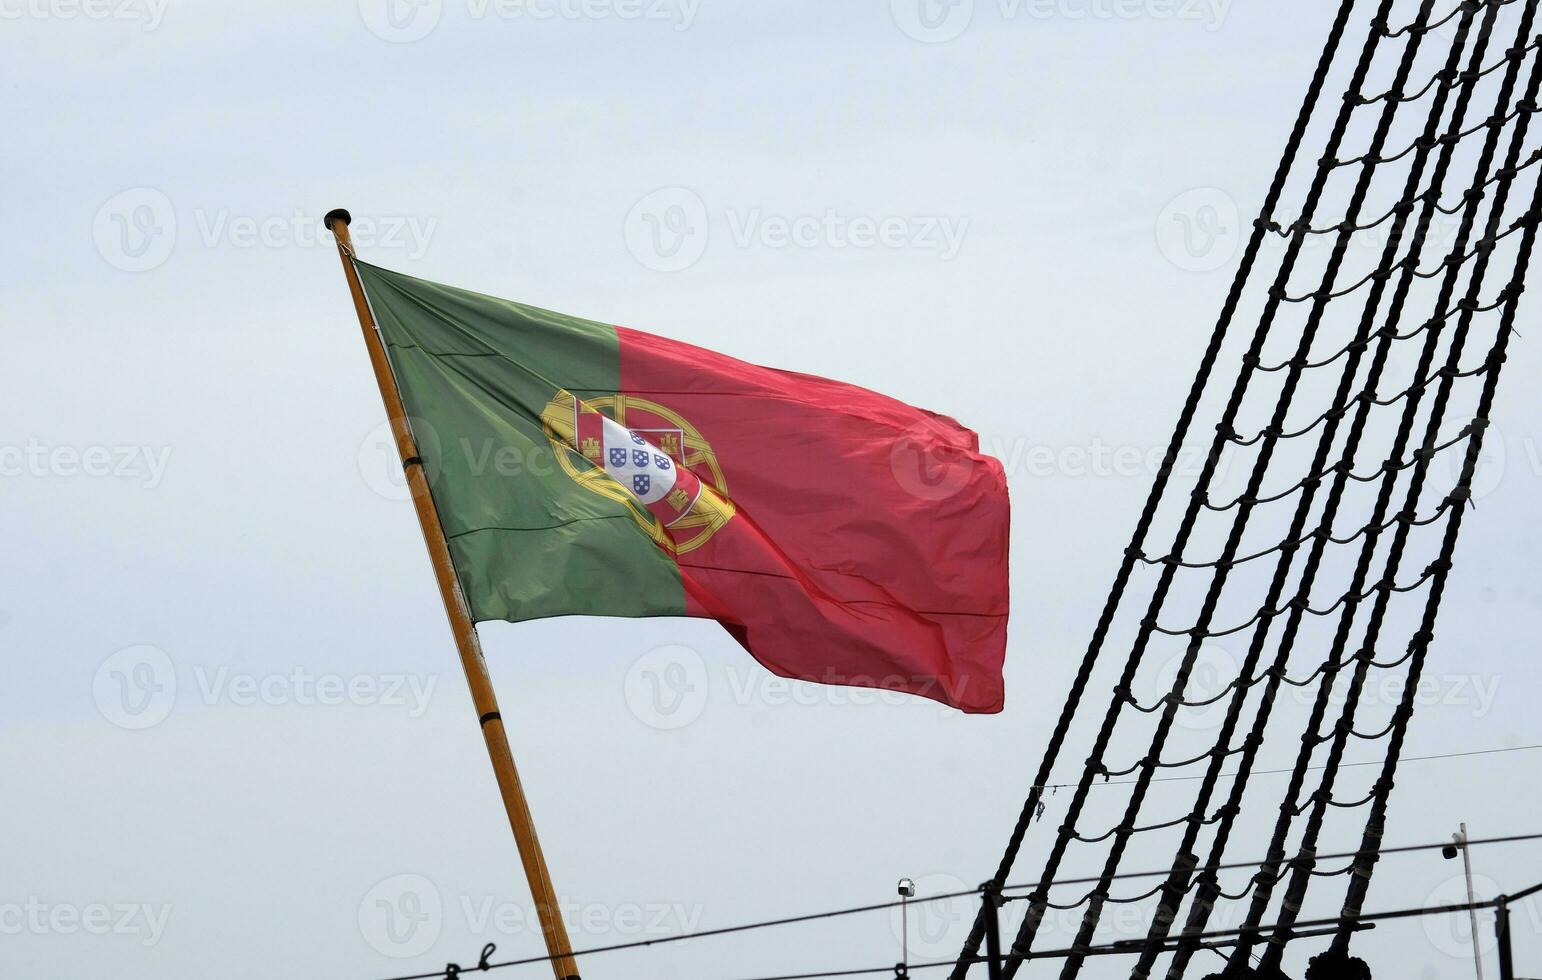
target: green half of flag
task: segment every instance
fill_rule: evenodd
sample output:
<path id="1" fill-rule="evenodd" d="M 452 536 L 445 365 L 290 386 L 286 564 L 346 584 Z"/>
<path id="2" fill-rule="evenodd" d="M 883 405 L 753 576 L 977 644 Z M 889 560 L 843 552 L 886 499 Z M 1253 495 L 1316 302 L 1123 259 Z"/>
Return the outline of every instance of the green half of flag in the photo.
<path id="1" fill-rule="evenodd" d="M 679 567 L 639 521 L 635 505 L 589 491 L 569 475 L 568 468 L 594 469 L 588 460 L 553 443 L 541 416 L 560 391 L 582 398 L 616 394 L 619 383 L 619 346 L 616 327 L 420 280 L 359 262 L 358 270 L 389 354 L 464 592 L 475 620 L 523 620 L 573 614 L 632 616 L 685 615 L 686 605 Z"/>

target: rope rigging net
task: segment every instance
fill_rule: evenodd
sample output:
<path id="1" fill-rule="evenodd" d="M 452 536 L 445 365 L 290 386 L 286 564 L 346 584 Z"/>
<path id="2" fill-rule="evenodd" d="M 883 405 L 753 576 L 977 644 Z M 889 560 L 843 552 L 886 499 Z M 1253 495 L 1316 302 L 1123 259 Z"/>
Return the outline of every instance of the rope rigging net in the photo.
<path id="1" fill-rule="evenodd" d="M 1344 911 L 1308 976 L 1344 976 L 1385 828 L 1389 801 L 1463 519 L 1467 512 L 1542 210 L 1542 145 L 1532 132 L 1542 71 L 1535 0 L 1342 0 L 1159 471 L 989 891 L 1001 892 L 1039 815 L 1062 751 L 1087 745 L 1087 755 L 1030 894 L 1006 907 L 1017 914 L 1002 974 L 1052 969 L 1030 958 L 1051 914 L 1068 924 L 1070 954 L 1055 961 L 1062 980 L 1080 976 L 1110 906 L 1147 903 L 1130 977 L 1277 976 L 1310 888 L 1333 890 Z M 1145 863 L 1171 845 L 1171 872 L 1161 884 L 1139 895 L 1113 892 L 1127 849 L 1139 839 Z M 1090 789 L 1121 776 L 1129 795 L 1114 826 L 1083 826 Z M 1239 832 L 1268 858 L 1252 876 L 1227 885 L 1219 873 Z M 1315 851 L 1326 827 L 1362 840 L 1354 860 L 1319 868 Z M 1367 786 L 1348 787 L 1343 757 L 1352 740 L 1384 759 Z M 1262 748 L 1284 743 L 1287 781 L 1250 781 Z M 1147 799 L 1152 785 L 1174 770 L 1200 777 L 1168 784 L 1192 793 L 1185 808 Z M 1051 887 L 1072 858 L 1102 868 L 1091 885 L 1068 893 Z M 1214 426 L 1198 475 L 1178 473 L 1180 453 L 1201 426 Z M 982 911 L 951 975 L 961 980 L 976 961 L 987 929 Z M 1183 713 L 1200 708 L 1220 719 L 1201 731 L 1183 728 Z M 1113 682 L 1101 715 L 1086 697 L 1105 676 Z M 1200 938 L 1210 927 L 1237 930 L 1224 949 Z M 1377 718 L 1369 688 L 1396 691 Z M 1194 681 L 1219 672 L 1205 691 L 1193 693 Z"/>

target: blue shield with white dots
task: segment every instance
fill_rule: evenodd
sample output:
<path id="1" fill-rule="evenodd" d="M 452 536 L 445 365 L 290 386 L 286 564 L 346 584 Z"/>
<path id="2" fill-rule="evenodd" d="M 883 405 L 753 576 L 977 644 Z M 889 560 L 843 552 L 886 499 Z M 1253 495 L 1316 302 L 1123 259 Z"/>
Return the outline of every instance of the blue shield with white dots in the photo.
<path id="1" fill-rule="evenodd" d="M 647 450 L 632 450 L 632 461 L 634 466 L 640 467 L 644 467 L 649 464 L 650 454 Z"/>
<path id="2" fill-rule="evenodd" d="M 635 493 L 640 496 L 645 496 L 651 491 L 651 477 L 646 474 L 633 475 L 633 488 Z"/>
<path id="3" fill-rule="evenodd" d="M 653 457 L 654 465 L 661 470 L 669 470 L 672 466 L 672 461 L 666 456 L 655 454 Z"/>
<path id="4" fill-rule="evenodd" d="M 631 439 L 635 444 L 641 446 L 646 445 L 646 441 L 640 436 L 634 432 L 630 433 Z"/>
<path id="5" fill-rule="evenodd" d="M 609 449 L 609 461 L 611 466 L 620 467 L 626 465 L 627 453 L 626 449 L 613 449 Z"/>

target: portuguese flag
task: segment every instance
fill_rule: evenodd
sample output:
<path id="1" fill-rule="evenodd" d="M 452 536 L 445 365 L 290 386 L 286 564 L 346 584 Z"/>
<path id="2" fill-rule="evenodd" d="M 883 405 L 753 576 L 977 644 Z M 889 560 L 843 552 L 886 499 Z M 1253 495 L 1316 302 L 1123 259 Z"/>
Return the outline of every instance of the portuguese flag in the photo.
<path id="1" fill-rule="evenodd" d="M 971 712 L 1000 711 L 1008 604 L 1008 498 L 1001 464 L 979 452 L 977 436 L 954 421 L 855 386 L 756 365 L 660 337 L 435 284 L 359 262 L 355 263 L 388 351 L 460 581 L 474 619 L 518 621 L 565 615 L 710 617 L 719 621 L 764 667 L 785 678 L 910 692 Z"/>

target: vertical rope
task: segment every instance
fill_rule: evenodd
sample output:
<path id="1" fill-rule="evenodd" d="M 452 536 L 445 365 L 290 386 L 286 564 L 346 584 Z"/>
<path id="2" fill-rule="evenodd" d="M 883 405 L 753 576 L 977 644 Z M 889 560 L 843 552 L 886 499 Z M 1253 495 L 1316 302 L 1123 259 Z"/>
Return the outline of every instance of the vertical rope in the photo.
<path id="1" fill-rule="evenodd" d="M 1299 793 L 1326 708 L 1331 685 L 1326 684 L 1319 690 L 1278 823 L 1267 852 L 1269 860 L 1260 873 L 1243 929 L 1255 929 L 1265 914 L 1281 867 L 1293 801 Z M 1385 515 L 1397 481 L 1395 472 L 1384 475 L 1367 535 L 1354 574 L 1350 592 L 1357 595 L 1365 582 L 1379 539 L 1378 526 Z M 1422 397 L 1422 389 L 1416 389 L 1407 399 L 1398 432 L 1388 457 L 1395 459 L 1402 458 Z M 1336 664 L 1341 660 L 1358 601 L 1345 604 L 1331 648 L 1330 663 Z M 1464 253 L 1481 199 L 1471 194 L 1463 211 L 1463 220 L 1451 254 Z M 1438 344 L 1439 333 L 1433 330 L 1427 336 L 1415 377 L 1427 377 Z M 1476 174 L 1474 186 L 1480 186 L 1490 165 L 1498 130 L 1490 130 Z M 1448 267 L 1435 309 L 1443 309 L 1450 299 L 1461 270 L 1459 266 Z M 1233 963 L 1245 963 L 1256 935 L 1245 930 L 1233 952 Z M 1516 62 L 1508 72 L 1495 104 L 1501 107 L 1510 100 L 1519 66 Z M 1362 679 L 1374 651 L 1374 634 L 1356 655 L 1357 673 Z M 1305 861 L 1321 823 L 1320 815 L 1314 826 L 1310 818 L 1299 861 Z M 1527 24 L 1534 4 L 1528 4 Z M 1406 529 L 1399 534 L 1406 541 Z"/>
<path id="2" fill-rule="evenodd" d="M 991 882 L 998 888 L 1004 885 L 1017 857 L 1080 703 L 1173 471 L 1202 396 L 1271 223 L 1275 218 L 1279 202 L 1357 0 L 1342 0 L 1323 49 L 1241 261 L 1147 499 L 1071 689 L 1046 747 L 1038 772 L 1010 836 L 1006 849 Z M 949 980 L 963 980 L 978 953 L 984 934 L 984 917 L 978 914 Z M 1373 44 L 1379 33 L 1374 24 L 1367 44 Z"/>
<path id="3" fill-rule="evenodd" d="M 1361 845 L 1362 856 L 1356 859 L 1343 911 L 1345 919 L 1335 936 L 1333 951 L 1343 953 L 1360 915 L 1373 870 L 1379 858 L 1388 801 L 1413 705 L 1412 692 L 1417 688 L 1447 576 L 1465 510 L 1458 505 L 1447 528 L 1439 561 L 1443 570 L 1436 574 L 1417 640 L 1419 648 L 1411 664 L 1409 680 L 1399 707 L 1386 761 L 1377 784 L 1377 794 Z M 1513 331 L 1519 295 L 1534 246 L 1538 227 L 1537 216 L 1542 213 L 1542 178 L 1538 178 L 1529 210 L 1532 220 L 1526 225 L 1502 318 L 1499 337 L 1491 355 L 1494 365 L 1486 381 L 1475 418 L 1474 435 L 1469 443 L 1455 494 L 1458 500 L 1470 499 L 1472 479 L 1481 453 L 1498 378 Z"/>
<path id="4" fill-rule="evenodd" d="M 1275 315 L 1286 294 L 1287 285 L 1303 245 L 1355 107 L 1354 98 L 1343 99 L 1334 126 L 1285 255 L 1217 430 L 1195 491 L 1187 505 L 1172 551 L 1181 557 L 1204 501 L 1204 493 L 1212 480 Z M 1156 611 L 1162 607 L 1178 566 L 1168 563 L 1164 566 L 1140 630 L 1094 744 L 1094 748 L 1071 801 L 1038 885 L 1029 896 L 1029 906 L 1014 943 L 1005 973 L 1010 980 L 1029 951 L 1048 904 L 1048 890 L 1073 835 L 1092 781 L 1100 767 L 1122 706 L 1149 638 L 1156 625 Z M 1375 25 L 1385 23 L 1393 0 L 1381 0 L 1372 28 L 1355 67 L 1349 91 L 1357 97 L 1361 92 L 1382 34 Z M 1186 655 L 1174 685 L 1184 687 L 1194 659 L 1191 651 Z M 1421 24 L 1426 21 L 1433 0 L 1422 0 Z M 1092 901 L 1099 905 L 1108 896 L 1095 890 Z M 1377 137 L 1384 141 L 1386 127 L 1381 127 Z M 1213 610 L 1213 601 L 1207 596 L 1206 605 Z"/>
<path id="5" fill-rule="evenodd" d="M 1322 786 L 1316 795 L 1302 846 L 1295 862 L 1276 928 L 1270 938 L 1261 963 L 1264 969 L 1278 967 L 1292 922 L 1298 916 L 1315 862 L 1315 843 L 1325 815 L 1336 775 L 1356 712 L 1356 703 L 1369 668 L 1368 659 L 1358 659 L 1340 723 L 1336 727 Z M 1444 579 L 1455 540 L 1451 527 L 1460 528 L 1461 503 L 1452 512 L 1422 626 L 1413 639 L 1409 683 L 1417 684 L 1433 629 Z M 1424 447 L 1436 445 L 1472 319 L 1471 311 L 1464 308 L 1456 329 L 1426 429 Z M 1521 113 L 1512 136 L 1505 169 L 1513 175 L 1498 181 L 1483 241 L 1492 242 L 1499 231 L 1519 155 L 1532 117 L 1530 111 Z M 1363 646 L 1374 649 L 1391 594 L 1390 585 L 1402 558 L 1409 531 L 1408 524 L 1396 526 L 1383 589 L 1378 590 Z M 1475 306 L 1493 253 L 1491 247 L 1480 250 L 1469 280 L 1464 306 Z M 1405 513 L 1417 506 L 1431 458 L 1419 453 L 1407 495 Z M 1535 58 L 1523 103 L 1531 103 L 1542 81 L 1542 58 Z M 1399 746 L 1412 708 L 1411 698 L 1405 693 L 1406 713 L 1401 705 L 1395 718 L 1394 737 Z M 1497 128 L 1490 131 L 1478 169 L 1480 173 L 1488 170 L 1500 135 Z M 1520 66 L 1518 60 L 1510 65 L 1500 97 L 1501 104 L 1509 102 Z M 1375 790 L 1378 799 L 1389 792 L 1395 757 L 1391 755 Z M 1500 366 L 1491 360 L 1483 392 L 1490 400 Z M 1519 36 L 1529 33 L 1535 6 L 1527 3 Z M 1411 426 L 1419 398 L 1410 394 L 1403 418 Z M 1502 356 L 1509 336 L 1502 330 L 1489 356 Z M 1346 605 L 1343 621 L 1352 621 L 1357 601 Z M 1453 286 L 1460 267 L 1453 264 L 1445 281 Z M 1452 253 L 1462 255 L 1467 243 L 1463 235 Z M 1477 439 L 1468 442 L 1469 461 Z M 1384 484 L 1384 497 L 1390 496 L 1390 481 Z M 1363 553 L 1361 565 L 1368 564 L 1368 554 Z M 1366 553 L 1375 548 L 1368 538 Z M 1464 231 L 1470 231 L 1470 221 L 1464 221 Z M 1363 580 L 1357 575 L 1356 589 Z"/>
<path id="6" fill-rule="evenodd" d="M 1162 568 L 1057 834 L 1002 972 L 1012 978 L 1028 957 L 1048 909 L 1086 908 L 1060 978 L 1079 977 L 1106 904 L 1160 898 L 1131 977 L 1147 980 L 1162 952 L 1172 950 L 1168 980 L 1183 977 L 1221 893 L 1218 874 L 1282 685 L 1318 688 L 1265 862 L 1241 896 L 1252 900 L 1226 973 L 1244 972 L 1266 929 L 1259 925 L 1284 881 L 1283 910 L 1269 935 L 1259 972 L 1276 972 L 1313 878 L 1353 872 L 1345 902 L 1346 922 L 1311 972 L 1348 962 L 1347 949 L 1378 855 L 1389 799 L 1476 465 L 1542 211 L 1542 179 L 1527 217 L 1500 231 L 1518 172 L 1542 159 L 1542 149 L 1518 166 L 1542 82 L 1542 55 L 1535 59 L 1524 99 L 1509 105 L 1527 56 L 1542 45 L 1542 37 L 1528 39 L 1540 0 L 1466 0 L 1439 23 L 1460 20 L 1443 69 L 1411 96 L 1404 89 L 1431 25 L 1432 0 L 1422 0 L 1416 20 L 1394 32 L 1386 24 L 1393 0 L 1380 2 L 1298 218 L 1284 229 L 1272 219 L 1355 5 L 1344 0 L 1152 489 L 991 887 L 1000 887 L 1013 866 L 1139 562 Z M 1167 556 L 1157 561 L 1142 551 L 1268 230 L 1289 241 Z M 1135 834 L 1184 826 L 1167 880 L 1146 895 L 1114 899 L 1109 888 Z M 1254 630 L 1238 678 L 1216 697 L 1192 703 L 1184 695 L 1205 639 Z M 1278 554 L 1263 605 L 1252 619 L 1233 629 L 1210 631 L 1235 565 Z M 1316 842 L 1331 806 L 1354 808 L 1369 804 L 1363 848 L 1349 869 L 1316 872 Z M 1208 764 L 1188 815 L 1138 825 L 1156 769 Z M 1407 663 L 1408 683 L 1390 725 L 1373 735 L 1354 731 L 1357 702 L 1371 667 L 1390 670 Z M 1161 757 L 1180 707 L 1216 704 L 1227 697 L 1226 718 L 1209 752 L 1168 762 Z M 1350 803 L 1332 797 L 1349 736 L 1376 740 L 1391 735 L 1380 776 L 1370 796 Z M 1130 688 L 1155 633 L 1186 637 L 1170 692 L 1148 708 L 1137 702 Z M 1112 840 L 1096 885 L 1077 902 L 1051 905 L 1048 891 L 1073 842 L 1095 844 Z M 1375 659 L 1392 593 L 1413 591 L 1431 583 L 1420 628 L 1399 660 Z M 1354 338 L 1345 348 L 1314 364 L 1311 351 L 1330 302 L 1369 286 Z M 1095 778 L 1135 773 L 1120 822 L 1098 837 L 1078 829 Z M 1284 430 L 1303 374 L 1343 358 L 1331 408 L 1298 431 Z M 1144 713 L 1160 713 L 1146 755 L 1117 773 L 1104 762 L 1126 703 Z M 1254 438 L 1241 439 L 1233 428 L 1256 370 L 1287 371 L 1269 424 Z M 1158 624 L 1180 567 L 1212 571 L 1195 626 L 1176 630 Z M 1237 558 L 1256 507 L 1298 491 L 1287 536 L 1278 546 Z M 1287 673 L 1305 612 L 1339 618 L 1323 664 L 1302 681 Z M 1317 440 L 1308 476 L 1281 493 L 1259 497 L 1280 441 L 1314 435 Z M 1362 538 L 1349 592 L 1323 609 L 1312 606 L 1312 592 L 1330 544 L 1350 545 Z M 1374 408 L 1406 399 L 1386 463 L 1363 475 L 1354 471 Z M 1434 456 L 1466 439 L 1462 476 L 1436 512 L 1421 521 L 1417 510 Z M 1264 369 L 1258 360 L 1283 303 L 1311 302 L 1293 357 Z M 1374 271 L 1350 285 L 1335 287 L 1353 234 L 1394 219 Z M 1412 528 L 1432 525 L 1447 519 L 1439 557 L 1415 583 L 1399 587 L 1397 577 Z M 1380 166 L 1411 158 L 1401 200 L 1383 217 L 1363 225 L 1359 217 Z M 1259 445 L 1245 491 L 1224 507 L 1209 499 L 1224 451 Z M 1454 438 L 1439 441 L 1455 381 L 1486 372 L 1477 419 Z M 1298 297 L 1286 292 L 1308 235 L 1336 235 L 1319 288 Z M 1486 130 L 1472 185 L 1453 208 L 1440 200 L 1460 141 Z M 1395 343 L 1425 334 L 1413 384 L 1383 399 L 1377 395 Z M 1380 484 L 1372 519 L 1351 535 L 1333 533 L 1351 479 Z M 1332 172 L 1358 164 L 1360 169 L 1343 221 L 1311 227 Z M 1185 559 L 1200 513 L 1234 513 L 1220 556 L 1211 561 Z M 1497 242 L 1523 230 L 1514 276 L 1491 304 L 1479 303 Z M 1460 364 L 1475 314 L 1501 308 L 1500 322 L 1487 362 L 1464 372 Z M 1336 159 L 1354 108 L 1384 102 L 1369 148 L 1351 160 Z M 1407 38 L 1390 90 L 1369 99 L 1362 90 L 1383 38 Z M 1383 151 L 1398 110 L 1433 93 L 1420 138 L 1401 152 Z M 1524 2 L 1523 23 L 1503 63 L 1483 65 L 1500 7 Z M 1457 241 L 1436 267 L 1419 269 L 1437 213 L 1462 214 Z M 1415 281 L 1442 277 L 1432 316 L 1416 330 L 1398 332 Z M 1494 113 L 1474 126 L 1466 121 L 1479 81 L 1505 67 Z M 1321 729 L 1338 676 L 1353 661 L 1348 697 L 1336 726 Z M 984 919 L 977 918 L 952 978 L 962 978 L 978 954 Z M 1345 654 L 1362 603 L 1374 596 L 1369 624 L 1353 655 Z M 1436 388 L 1421 447 L 1404 457 L 1430 388 Z M 1264 685 L 1245 740 L 1232 747 L 1253 687 Z M 1412 470 L 1406 502 L 1390 521 L 1391 500 L 1403 470 Z M 1284 860 L 1294 818 L 1309 812 L 1297 855 Z M 1194 848 L 1206 826 L 1216 827 L 1203 874 Z M 1509 121 L 1517 120 L 1503 167 L 1489 173 Z M 1477 248 L 1467 252 L 1486 196 L 1494 201 Z M 1235 779 L 1223 806 L 1206 817 L 1222 775 Z M 1370 575 L 1384 532 L 1394 529 L 1382 574 Z M 1430 372 L 1450 319 L 1454 324 L 1444 368 Z M 1309 769 L 1325 771 L 1317 790 L 1298 804 Z M 1187 895 L 1194 898 L 1176 942 L 1167 938 Z M 1473 267 L 1462 302 L 1448 306 L 1470 259 Z M 1314 529 L 1304 533 L 1330 473 L 1333 479 Z M 1274 633 L 1279 633 L 1271 667 L 1256 674 Z M 1326 766 L 1311 766 L 1316 747 L 1332 741 Z M 1428 189 L 1419 190 L 1436 147 L 1440 149 Z M 1469 54 L 1469 35 L 1480 9 L 1483 23 Z M 1456 102 L 1443 136 L 1436 137 L 1454 92 Z M 1222 774 L 1225 759 L 1242 756 L 1236 772 Z M 1279 604 L 1300 564 L 1293 599 Z M 1338 464 L 1324 468 L 1342 435 Z"/>
<path id="7" fill-rule="evenodd" d="M 1369 400 L 1362 393 L 1374 392 L 1391 343 L 1391 330 L 1384 331 L 1359 397 L 1348 398 L 1390 277 L 1377 277 L 1366 303 L 1332 404 L 1339 405 L 1359 404 L 1346 441 L 1345 458 L 1353 461 L 1369 415 Z M 1189 891 L 1192 871 L 1199 858 L 1188 859 L 1201 830 L 1198 821 L 1189 822 L 1172 874 L 1162 888 L 1160 902 L 1132 977 L 1145 980 L 1160 953 L 1183 896 Z M 1229 798 L 1219 811 L 1218 845 L 1206 867 L 1216 865 L 1241 802 L 1289 653 L 1293 634 L 1287 633 L 1268 677 L 1252 730 L 1246 739 Z M 1341 415 L 1330 415 L 1323 429 L 1309 470 L 1311 474 L 1293 515 L 1286 542 L 1297 542 L 1312 509 L 1328 456 L 1335 443 Z M 1389 319 L 1393 325 L 1422 250 L 1429 215 L 1438 202 L 1454 143 L 1444 145 L 1424 206 L 1424 220 L 1417 224 Z M 1400 200 L 1415 201 L 1452 87 L 1438 87 Z M 1334 523 L 1349 469 L 1340 466 L 1318 524 L 1298 595 L 1307 595 Z M 1377 268 L 1392 269 L 1412 212 L 1412 207 L 1398 210 Z M 1274 608 L 1285 588 L 1297 547 L 1287 543 L 1275 570 L 1263 607 Z M 1216 745 L 1229 746 L 1247 699 L 1247 688 L 1239 686 L 1231 697 Z M 1252 676 L 1263 653 L 1273 620 L 1267 619 L 1255 631 L 1239 675 Z M 1214 753 L 1196 798 L 1195 812 L 1204 813 L 1219 778 L 1225 754 Z M 1445 67 L 1446 75 L 1455 75 L 1473 18 L 1471 8 L 1464 10 Z M 1196 904 L 1214 902 L 1217 873 L 1209 870 L 1201 877 Z M 1459 132 L 1475 78 L 1465 85 L 1448 131 Z M 1291 604 L 1291 623 L 1300 622 L 1299 603 Z"/>
<path id="8" fill-rule="evenodd" d="M 1364 386 L 1374 396 L 1403 313 L 1404 303 L 1414 278 L 1415 261 L 1422 253 L 1428 227 L 1433 221 L 1455 147 L 1455 140 L 1445 141 L 1414 232 L 1414 240 L 1381 331 L 1381 337 Z M 1291 654 L 1305 603 L 1309 597 L 1329 538 L 1320 534 L 1313 542 L 1261 701 L 1239 768 L 1240 773 L 1250 772 Z M 1168 976 L 1179 978 L 1198 945 L 1192 937 L 1204 929 L 1218 893 L 1218 872 L 1208 870 L 1202 877 Z M 1371 398 L 1361 397 L 1349 436 L 1339 460 L 1322 519 L 1323 528 L 1333 526 L 1372 406 Z M 1206 863 L 1208 868 L 1221 862 L 1246 787 L 1240 780 L 1230 794 Z M 1460 133 L 1477 79 L 1470 76 L 1462 89 L 1446 132 Z M 1481 63 L 1498 8 L 1490 5 L 1469 65 Z M 1466 10 L 1446 64 L 1448 72 L 1459 60 L 1470 27 L 1472 8 Z M 1278 873 L 1267 865 L 1254 878 L 1262 883 Z M 1324 670 L 1323 686 L 1331 685 L 1336 670 Z M 1401 237 L 1403 215 L 1399 215 L 1399 227 L 1391 234 L 1394 242 Z M 1365 317 L 1374 318 L 1376 303 L 1368 302 Z M 1280 822 L 1287 827 L 1292 813 L 1283 809 Z M 1430 334 L 1437 334 L 1443 321 L 1431 322 Z M 1293 800 L 1299 789 L 1288 790 L 1285 800 Z M 1416 186 L 1418 163 L 1408 185 Z M 1327 667 L 1336 667 L 1336 660 L 1330 655 Z M 1438 122 L 1438 110 L 1431 118 Z"/>
<path id="9" fill-rule="evenodd" d="M 1399 106 L 1390 98 L 1384 105 L 1331 254 L 1263 440 L 1176 677 L 1152 739 L 1150 752 L 1142 763 L 1124 815 L 1072 946 L 1075 951 L 1064 962 L 1060 980 L 1071 980 L 1078 976 L 1101 913 L 1112 876 L 1116 874 L 1150 785 L 1157 758 L 1171 728 L 1207 630 L 1228 581 L 1232 562 L 1236 557 L 1290 409 L 1305 363 L 1308 359 L 1350 241 Z M 1392 90 L 1401 92 L 1409 77 L 1426 32 L 1413 31 L 1398 64 Z M 1289 270 L 1282 270 L 1263 317 L 1271 320 L 1289 281 Z M 1185 847 L 1176 855 L 1175 874 L 1186 878 L 1200 860 Z M 1188 831 L 1196 836 L 1204 818 L 1203 798 L 1198 796 L 1188 819 Z M 1153 598 L 1145 623 L 1153 625 L 1165 600 L 1165 581 Z M 1434 0 L 1423 0 L 1416 23 L 1427 24 Z M 1138 658 L 1151 634 L 1146 626 L 1136 641 Z M 1186 527 L 1173 553 L 1183 555 Z M 1189 525 L 1196 518 L 1200 504 L 1192 501 Z M 1354 375 L 1346 371 L 1341 385 L 1352 383 Z M 1177 570 L 1169 564 L 1164 577 L 1170 580 Z M 1260 620 L 1259 631 L 1266 631 L 1271 620 Z M 1294 241 L 1304 242 L 1306 232 L 1299 230 Z M 1115 714 L 1123 703 L 1116 697 Z M 1286 265 L 1292 265 L 1294 256 L 1288 254 Z M 1355 108 L 1346 99 L 1346 112 Z"/>

